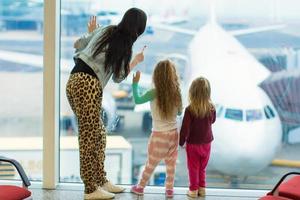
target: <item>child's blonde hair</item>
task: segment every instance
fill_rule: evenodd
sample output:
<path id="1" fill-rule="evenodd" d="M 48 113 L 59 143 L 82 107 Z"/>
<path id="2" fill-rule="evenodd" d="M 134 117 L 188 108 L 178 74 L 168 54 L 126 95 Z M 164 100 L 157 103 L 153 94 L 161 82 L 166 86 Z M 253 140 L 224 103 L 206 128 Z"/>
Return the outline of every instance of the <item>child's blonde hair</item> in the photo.
<path id="1" fill-rule="evenodd" d="M 153 82 L 156 90 L 156 94 L 158 109 L 161 117 L 165 119 L 169 119 L 172 115 L 174 111 L 174 106 L 179 109 L 183 108 L 182 107 L 182 102 L 179 82 L 175 67 L 175 65 L 169 60 L 163 60 L 158 63 L 155 68 L 153 74 Z"/>
<path id="2" fill-rule="evenodd" d="M 205 78 L 203 77 L 199 77 L 194 80 L 191 85 L 189 91 L 189 97 L 190 103 L 189 108 L 192 113 L 198 117 L 202 118 L 210 115 L 211 111 L 214 109 L 214 105 L 211 101 L 211 90 L 209 81 Z"/>

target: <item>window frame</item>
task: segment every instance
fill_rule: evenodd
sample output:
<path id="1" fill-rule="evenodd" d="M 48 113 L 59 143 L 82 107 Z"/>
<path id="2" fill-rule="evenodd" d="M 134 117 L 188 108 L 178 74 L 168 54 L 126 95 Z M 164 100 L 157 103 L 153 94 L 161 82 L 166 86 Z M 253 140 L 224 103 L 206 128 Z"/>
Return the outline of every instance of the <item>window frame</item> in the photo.
<path id="1" fill-rule="evenodd" d="M 60 99 L 59 90 L 59 82 L 60 70 L 59 71 L 60 54 L 60 0 L 44 0 L 44 52 L 43 61 L 44 65 L 43 80 L 43 173 L 42 183 L 44 189 L 54 189 L 58 186 L 59 168 L 59 97 Z"/>

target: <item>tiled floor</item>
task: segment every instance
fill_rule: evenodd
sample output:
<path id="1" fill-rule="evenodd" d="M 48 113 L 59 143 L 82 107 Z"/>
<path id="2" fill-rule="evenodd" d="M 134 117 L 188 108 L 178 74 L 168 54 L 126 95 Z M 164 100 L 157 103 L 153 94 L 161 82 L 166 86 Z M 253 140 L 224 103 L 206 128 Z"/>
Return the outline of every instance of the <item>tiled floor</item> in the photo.
<path id="1" fill-rule="evenodd" d="M 33 199 L 36 200 L 83 200 L 83 192 L 81 191 L 65 190 L 48 190 L 34 189 L 32 190 L 33 194 Z M 164 200 L 166 199 L 164 195 L 162 194 L 146 194 L 143 196 L 139 196 L 126 192 L 121 194 L 116 195 L 116 196 L 115 200 Z M 249 197 L 232 197 L 226 196 L 228 197 L 216 196 L 208 196 L 205 198 L 197 198 L 194 200 L 257 200 L 257 198 Z M 189 200 L 192 198 L 189 198 L 185 195 L 175 195 L 173 199 L 174 200 Z"/>

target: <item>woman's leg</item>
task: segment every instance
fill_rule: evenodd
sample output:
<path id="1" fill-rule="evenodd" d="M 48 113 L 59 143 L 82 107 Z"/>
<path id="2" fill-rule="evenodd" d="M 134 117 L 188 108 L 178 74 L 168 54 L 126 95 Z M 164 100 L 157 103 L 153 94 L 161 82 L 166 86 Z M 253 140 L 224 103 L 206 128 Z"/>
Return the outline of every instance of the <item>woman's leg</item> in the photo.
<path id="1" fill-rule="evenodd" d="M 99 127 L 99 112 L 98 114 L 99 98 L 100 92 L 96 90 L 99 86 L 99 83 L 97 79 L 91 76 L 84 73 L 76 73 L 71 75 L 69 80 L 67 84 L 67 95 L 71 106 L 78 120 L 79 136 L 80 169 L 81 179 L 83 180 L 85 187 L 85 193 L 91 193 L 97 190 L 97 184 L 96 175 L 98 171 L 99 160 L 97 156 L 97 141 L 100 130 Z"/>
<path id="2" fill-rule="evenodd" d="M 104 168 L 105 155 L 106 143 L 106 130 L 101 118 L 100 119 L 100 127 L 97 142 L 98 140 L 98 145 L 97 154 L 98 162 L 96 178 L 98 187 L 99 186 L 103 186 L 105 183 L 109 182 L 108 181 L 106 177 L 106 172 Z"/>
<path id="3" fill-rule="evenodd" d="M 106 131 L 105 127 L 101 118 L 102 101 L 103 95 L 103 91 L 101 87 L 99 81 L 95 86 L 95 92 L 97 92 L 97 94 L 96 99 L 92 102 L 93 106 L 90 106 L 94 108 L 93 110 L 95 117 L 92 119 L 95 126 L 96 142 L 95 140 L 96 146 L 95 150 L 96 156 L 97 164 L 95 167 L 95 177 L 97 184 L 97 186 L 102 186 L 108 181 L 106 178 L 106 173 L 104 169 L 105 154 L 106 144 Z"/>
<path id="4" fill-rule="evenodd" d="M 170 147 L 165 159 L 166 167 L 166 175 L 167 173 L 165 184 L 167 190 L 172 190 L 174 185 L 175 172 L 176 166 L 176 162 L 178 155 L 178 135 L 177 131 L 173 131 L 169 133 L 168 132 L 169 137 L 169 141 Z"/>

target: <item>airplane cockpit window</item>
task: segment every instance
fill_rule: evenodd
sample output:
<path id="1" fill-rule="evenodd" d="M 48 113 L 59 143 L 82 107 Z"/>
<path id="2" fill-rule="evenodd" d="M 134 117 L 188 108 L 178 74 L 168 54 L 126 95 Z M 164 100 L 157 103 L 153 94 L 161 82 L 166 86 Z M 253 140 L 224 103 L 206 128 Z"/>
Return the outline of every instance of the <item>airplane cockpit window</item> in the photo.
<path id="1" fill-rule="evenodd" d="M 264 108 L 264 112 L 267 119 L 270 119 L 271 117 L 271 115 L 269 111 L 265 106 Z"/>
<path id="2" fill-rule="evenodd" d="M 272 108 L 268 105 L 267 106 L 268 111 L 269 110 L 272 117 L 275 117 L 275 114 Z"/>
<path id="3" fill-rule="evenodd" d="M 268 105 L 264 107 L 264 112 L 266 116 L 267 119 L 270 119 L 275 117 L 275 114 L 272 108 Z"/>
<path id="4" fill-rule="evenodd" d="M 223 106 L 222 106 L 218 104 L 215 105 L 216 111 L 216 115 L 218 118 L 221 117 L 222 114 L 224 109 Z"/>
<path id="5" fill-rule="evenodd" d="M 261 110 L 257 109 L 253 109 L 249 110 L 246 110 L 246 121 L 252 121 L 261 120 L 263 116 Z"/>
<path id="6" fill-rule="evenodd" d="M 226 109 L 225 116 L 225 118 L 234 120 L 239 121 L 243 121 L 243 111 L 240 109 L 228 109 L 230 108 Z"/>

